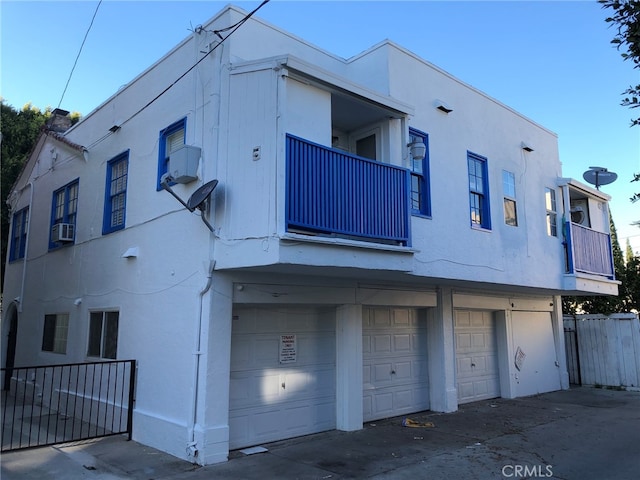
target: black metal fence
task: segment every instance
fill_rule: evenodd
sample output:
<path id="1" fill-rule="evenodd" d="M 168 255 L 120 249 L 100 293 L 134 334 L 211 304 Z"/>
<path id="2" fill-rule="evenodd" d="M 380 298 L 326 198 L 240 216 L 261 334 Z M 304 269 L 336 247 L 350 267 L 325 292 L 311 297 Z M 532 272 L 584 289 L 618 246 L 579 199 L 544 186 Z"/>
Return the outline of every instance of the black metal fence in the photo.
<path id="1" fill-rule="evenodd" d="M 2 369 L 2 375 L 10 379 L 6 384 L 10 389 L 2 391 L 2 425 L 1 452 L 127 433 L 131 440 L 136 360 L 117 361 L 82 363 Z"/>

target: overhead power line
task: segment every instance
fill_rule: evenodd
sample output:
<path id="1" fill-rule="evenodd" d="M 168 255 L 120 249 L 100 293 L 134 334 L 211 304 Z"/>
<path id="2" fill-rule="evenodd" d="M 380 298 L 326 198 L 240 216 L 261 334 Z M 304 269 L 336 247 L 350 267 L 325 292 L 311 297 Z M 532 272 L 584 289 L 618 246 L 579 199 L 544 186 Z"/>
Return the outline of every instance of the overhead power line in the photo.
<path id="1" fill-rule="evenodd" d="M 77 55 L 71 70 L 58 105 L 58 109 L 61 105 L 63 100 L 71 79 L 84 46 L 97 14 L 99 8 L 103 0 L 99 0 L 93 15 L 90 23 L 84 37 Z"/>

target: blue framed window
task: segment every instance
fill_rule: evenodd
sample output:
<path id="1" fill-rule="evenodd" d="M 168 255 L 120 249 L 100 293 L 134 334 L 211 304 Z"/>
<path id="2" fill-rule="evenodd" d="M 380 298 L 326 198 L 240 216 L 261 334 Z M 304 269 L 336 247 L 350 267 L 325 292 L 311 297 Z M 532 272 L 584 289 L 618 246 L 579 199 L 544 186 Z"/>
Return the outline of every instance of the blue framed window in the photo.
<path id="1" fill-rule="evenodd" d="M 471 227 L 486 229 L 491 229 L 488 173 L 487 158 L 468 152 L 467 155 L 468 167 L 470 210 Z"/>
<path id="2" fill-rule="evenodd" d="M 125 228 L 127 182 L 128 168 L 129 150 L 108 161 L 107 166 L 104 213 L 103 222 L 103 235 Z"/>
<path id="3" fill-rule="evenodd" d="M 73 244 L 75 237 L 75 230 L 78 202 L 79 180 L 77 179 L 65 186 L 53 192 L 51 224 L 49 247 L 51 249 L 62 246 L 64 243 L 59 241 L 55 241 L 53 235 L 53 226 L 60 224 L 67 224 L 73 226 L 69 229 L 64 229 L 69 242 Z"/>
<path id="4" fill-rule="evenodd" d="M 410 144 L 423 142 L 426 148 L 423 158 L 415 158 L 410 153 L 411 169 L 411 204 L 412 214 L 431 216 L 430 182 L 429 175 L 429 159 L 428 136 L 427 134 L 416 129 L 410 128 L 409 133 L 409 140 Z"/>
<path id="5" fill-rule="evenodd" d="M 518 226 L 517 213 L 516 193 L 515 186 L 515 176 L 513 172 L 503 170 L 502 174 L 503 188 L 504 219 L 506 225 L 514 226 Z"/>
<path id="6" fill-rule="evenodd" d="M 9 261 L 13 261 L 24 258 L 25 255 L 29 214 L 29 207 L 25 207 L 13 215 L 11 242 L 9 256 Z"/>
<path id="7" fill-rule="evenodd" d="M 162 189 L 161 184 L 161 177 L 168 172 L 169 157 L 171 153 L 185 144 L 186 124 L 186 118 L 183 118 L 164 129 L 160 132 L 159 145 L 158 171 L 157 186 L 158 191 Z"/>

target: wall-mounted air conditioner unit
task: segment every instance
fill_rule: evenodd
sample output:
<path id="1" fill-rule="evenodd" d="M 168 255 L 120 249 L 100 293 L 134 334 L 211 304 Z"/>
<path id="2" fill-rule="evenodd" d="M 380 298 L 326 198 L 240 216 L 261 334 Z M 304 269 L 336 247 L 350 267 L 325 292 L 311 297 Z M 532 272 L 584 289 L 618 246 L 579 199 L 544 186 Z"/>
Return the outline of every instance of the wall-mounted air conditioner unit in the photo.
<path id="1" fill-rule="evenodd" d="M 202 150 L 198 147 L 185 145 L 170 153 L 169 160 L 168 172 L 173 182 L 184 184 L 189 183 L 197 179 L 197 169 Z"/>
<path id="2" fill-rule="evenodd" d="M 579 200 L 571 201 L 570 213 L 572 222 L 584 226 L 591 227 L 588 206 L 588 200 L 584 199 L 585 200 Z"/>
<path id="3" fill-rule="evenodd" d="M 54 242 L 73 242 L 74 240 L 75 228 L 74 224 L 64 223 L 60 223 L 53 225 L 51 233 L 53 243 Z"/>

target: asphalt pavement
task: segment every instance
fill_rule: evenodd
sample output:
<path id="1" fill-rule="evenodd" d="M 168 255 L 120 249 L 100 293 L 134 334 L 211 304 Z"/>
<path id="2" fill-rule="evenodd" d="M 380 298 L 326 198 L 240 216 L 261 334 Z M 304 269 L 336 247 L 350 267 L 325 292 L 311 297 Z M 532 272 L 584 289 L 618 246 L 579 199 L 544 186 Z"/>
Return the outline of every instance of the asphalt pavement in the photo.
<path id="1" fill-rule="evenodd" d="M 628 480 L 640 478 L 640 392 L 580 387 L 515 400 L 497 399 L 462 405 L 458 412 L 446 414 L 429 411 L 367 423 L 362 430 L 354 432 L 333 431 L 262 445 L 262 453 L 231 452 L 229 462 L 202 467 L 178 459 L 120 436 L 5 453 L 0 456 L 1 480 L 162 480 L 166 479 L 187 480 L 221 479 L 238 480 L 292 479 L 307 480 L 376 479 L 427 479 L 431 480 L 548 478 L 567 480 Z"/>

